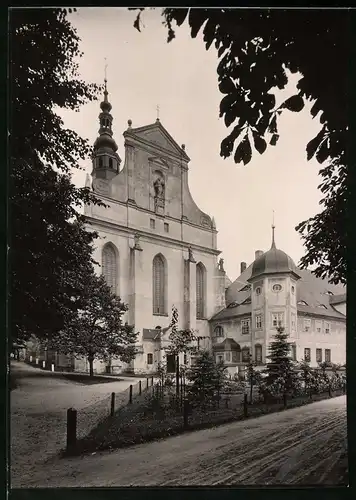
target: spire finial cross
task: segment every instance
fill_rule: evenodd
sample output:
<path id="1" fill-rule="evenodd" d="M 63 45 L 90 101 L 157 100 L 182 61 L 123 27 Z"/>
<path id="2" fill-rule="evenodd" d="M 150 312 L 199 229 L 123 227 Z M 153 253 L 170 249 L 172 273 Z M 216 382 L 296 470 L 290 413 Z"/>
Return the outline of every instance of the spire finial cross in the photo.
<path id="1" fill-rule="evenodd" d="M 108 65 L 107 63 L 107 59 L 105 56 L 104 61 L 105 59 L 104 74 L 104 80 L 106 83 L 107 79 L 107 69 Z"/>
<path id="2" fill-rule="evenodd" d="M 156 108 L 157 114 L 157 120 L 159 120 L 159 116 L 160 108 L 158 104 L 157 104 Z"/>
<path id="3" fill-rule="evenodd" d="M 272 244 L 271 248 L 275 248 L 275 212 L 273 209 L 272 226 Z"/>

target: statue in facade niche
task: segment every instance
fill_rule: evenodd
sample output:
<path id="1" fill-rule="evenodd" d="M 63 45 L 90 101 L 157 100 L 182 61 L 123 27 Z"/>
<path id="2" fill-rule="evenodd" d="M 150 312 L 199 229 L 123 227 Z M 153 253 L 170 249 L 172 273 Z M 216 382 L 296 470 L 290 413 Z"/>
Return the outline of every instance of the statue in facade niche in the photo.
<path id="1" fill-rule="evenodd" d="M 165 191 L 165 187 L 164 180 L 160 177 L 158 177 L 155 181 L 154 183 L 155 197 L 160 198 L 164 198 Z"/>
<path id="2" fill-rule="evenodd" d="M 165 185 L 164 180 L 163 178 L 159 176 L 154 182 L 153 186 L 154 186 L 155 195 L 154 199 L 155 201 L 155 210 L 162 213 L 164 211 L 165 205 Z"/>
<path id="3" fill-rule="evenodd" d="M 193 253 L 191 246 L 189 246 L 188 249 L 188 258 L 189 262 L 195 263 L 196 262 L 194 258 Z"/>
<path id="4" fill-rule="evenodd" d="M 137 233 L 135 233 L 134 238 L 134 249 L 137 250 L 142 251 L 142 247 L 140 245 L 140 235 Z"/>
<path id="5" fill-rule="evenodd" d="M 220 271 L 224 271 L 224 259 L 222 258 L 220 258 L 218 265 Z"/>

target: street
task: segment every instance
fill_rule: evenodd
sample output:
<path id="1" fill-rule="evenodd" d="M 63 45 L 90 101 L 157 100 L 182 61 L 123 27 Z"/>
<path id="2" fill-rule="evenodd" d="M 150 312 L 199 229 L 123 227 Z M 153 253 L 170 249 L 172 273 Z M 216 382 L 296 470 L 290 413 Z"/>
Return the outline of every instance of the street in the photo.
<path id="1" fill-rule="evenodd" d="M 48 458 L 58 455 L 59 451 L 65 446 L 66 434 L 66 413 L 68 408 L 75 407 L 78 411 L 78 429 L 79 435 L 89 430 L 100 414 L 107 414 L 109 410 L 111 392 L 120 393 L 126 390 L 130 384 L 135 384 L 140 380 L 127 377 L 121 377 L 113 382 L 91 385 L 85 385 L 66 379 L 59 374 L 46 371 L 33 367 L 21 362 L 11 362 L 11 373 L 18 381 L 19 387 L 10 392 L 10 417 L 11 475 L 13 487 L 26 487 L 28 478 L 41 469 Z"/>
<path id="2" fill-rule="evenodd" d="M 263 416 L 259 418 L 227 424 L 216 428 L 192 432 L 160 441 L 135 446 L 131 448 L 66 459 L 53 458 L 26 478 L 26 487 L 99 487 L 122 486 L 160 486 L 225 485 L 345 485 L 347 462 L 346 396 L 342 396 L 282 412 Z M 17 483 L 14 477 L 13 486 Z"/>

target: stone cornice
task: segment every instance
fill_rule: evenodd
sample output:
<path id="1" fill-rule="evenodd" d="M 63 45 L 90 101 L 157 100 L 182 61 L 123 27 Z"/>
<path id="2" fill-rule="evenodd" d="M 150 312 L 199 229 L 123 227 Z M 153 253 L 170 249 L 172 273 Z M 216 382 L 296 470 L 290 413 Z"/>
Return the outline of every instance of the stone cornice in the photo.
<path id="1" fill-rule="evenodd" d="M 149 215 L 161 219 L 173 221 L 179 224 L 186 224 L 192 227 L 197 228 L 204 231 L 215 234 L 219 234 L 218 233 L 217 229 L 209 228 L 196 224 L 185 217 L 183 219 L 179 219 L 168 215 L 163 214 L 158 214 L 154 211 L 141 207 L 133 200 L 129 200 L 128 202 L 124 202 L 111 198 L 100 193 L 96 193 L 96 196 L 102 198 L 104 202 L 111 203 L 115 203 L 125 207 L 129 207 L 136 210 L 147 213 Z"/>
<path id="2" fill-rule="evenodd" d="M 340 317 L 329 315 L 324 313 L 320 313 L 307 311 L 303 311 L 299 309 L 297 309 L 297 317 L 300 316 L 310 317 L 308 316 L 314 317 L 320 319 L 326 319 L 332 321 L 339 321 L 343 323 L 346 323 L 347 318 L 345 317 Z"/>
<path id="3" fill-rule="evenodd" d="M 193 250 L 199 251 L 213 255 L 220 256 L 221 251 L 187 242 L 175 239 L 176 238 L 168 238 L 148 231 L 144 231 L 140 229 L 132 228 L 118 224 L 112 222 L 94 218 L 90 216 L 84 216 L 89 224 L 95 224 L 96 226 L 100 226 L 107 229 L 118 229 L 121 231 L 133 236 L 135 233 L 142 237 L 142 241 L 145 241 L 145 236 L 149 240 L 153 240 L 157 241 L 161 243 L 170 243 L 175 245 L 179 248 L 187 249 L 190 245 Z"/>

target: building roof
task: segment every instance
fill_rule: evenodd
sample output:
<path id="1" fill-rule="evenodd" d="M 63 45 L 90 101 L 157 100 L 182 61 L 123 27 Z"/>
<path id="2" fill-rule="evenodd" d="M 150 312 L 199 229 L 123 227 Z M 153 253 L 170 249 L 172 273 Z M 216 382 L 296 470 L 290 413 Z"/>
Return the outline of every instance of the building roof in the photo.
<path id="1" fill-rule="evenodd" d="M 264 253 L 253 262 L 250 280 L 254 279 L 265 274 L 293 273 L 295 277 L 299 277 L 296 266 L 292 259 L 285 252 L 281 250 L 276 248 L 274 237 L 274 227 L 273 232 L 272 244 L 271 249 Z"/>
<path id="2" fill-rule="evenodd" d="M 226 338 L 223 342 L 215 344 L 214 343 L 213 349 L 217 351 L 241 351 L 241 347 L 240 346 L 234 339 L 230 338 Z"/>
<path id="3" fill-rule="evenodd" d="M 298 313 L 310 314 L 344 320 L 346 319 L 345 315 L 336 310 L 332 305 L 341 303 L 346 300 L 346 288 L 342 285 L 338 285 L 330 284 L 327 279 L 318 278 L 309 270 L 305 270 L 295 267 L 297 273 L 300 278 L 297 284 L 297 303 L 303 301 L 308 305 L 297 304 L 297 309 Z M 251 313 L 251 304 L 243 304 L 248 297 L 251 297 L 251 291 L 247 289 L 252 273 L 255 261 L 248 266 L 245 270 L 230 286 L 226 292 L 226 301 L 227 307 L 212 317 L 213 321 L 233 318 Z M 234 303 L 238 303 L 237 307 L 231 307 Z M 257 261 L 262 257 L 258 257 Z"/>

